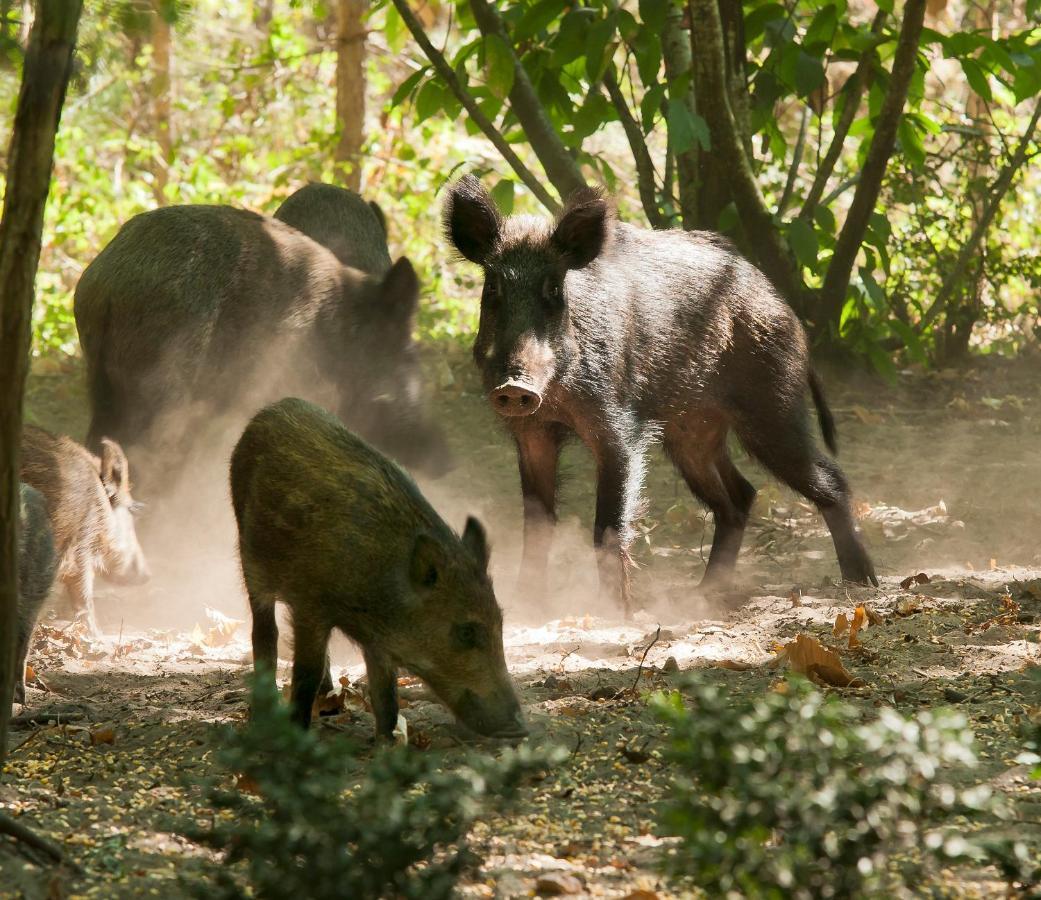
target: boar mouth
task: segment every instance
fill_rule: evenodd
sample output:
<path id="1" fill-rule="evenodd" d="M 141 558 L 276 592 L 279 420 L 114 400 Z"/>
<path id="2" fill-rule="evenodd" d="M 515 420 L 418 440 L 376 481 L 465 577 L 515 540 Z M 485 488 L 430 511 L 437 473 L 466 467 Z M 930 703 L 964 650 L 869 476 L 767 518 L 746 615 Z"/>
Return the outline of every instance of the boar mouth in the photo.
<path id="1" fill-rule="evenodd" d="M 543 400 L 542 394 L 536 389 L 533 382 L 511 379 L 490 390 L 489 399 L 496 412 L 501 416 L 510 418 L 528 416 L 533 414 L 541 407 Z"/>

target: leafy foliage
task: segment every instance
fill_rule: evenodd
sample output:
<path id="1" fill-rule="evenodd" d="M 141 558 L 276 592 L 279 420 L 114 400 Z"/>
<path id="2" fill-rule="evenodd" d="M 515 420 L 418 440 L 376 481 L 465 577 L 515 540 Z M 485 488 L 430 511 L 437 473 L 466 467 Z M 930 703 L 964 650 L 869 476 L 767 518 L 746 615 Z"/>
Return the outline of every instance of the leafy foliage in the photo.
<path id="1" fill-rule="evenodd" d="M 671 728 L 669 758 L 679 771 L 663 821 L 665 832 L 681 837 L 682 847 L 668 859 L 673 871 L 690 876 L 712 895 L 736 890 L 749 897 L 849 897 L 884 888 L 889 864 L 902 850 L 935 851 L 959 857 L 970 849 L 964 838 L 926 830 L 936 814 L 954 809 L 981 809 L 990 802 L 986 788 L 959 791 L 943 781 L 942 770 L 948 765 L 972 766 L 975 762 L 971 733 L 961 715 L 939 709 L 909 718 L 884 708 L 876 720 L 861 724 L 859 710 L 840 700 L 827 699 L 802 679 L 793 679 L 785 688 L 739 704 L 716 685 L 694 680 L 687 687 L 693 702 L 689 709 L 680 693 L 656 696 L 657 713 Z M 904 877 L 915 876 L 916 864 L 906 856 Z"/>
<path id="2" fill-rule="evenodd" d="M 404 746 L 379 750 L 357 781 L 353 748 L 340 739 L 321 739 L 314 729 L 305 732 L 292 724 L 271 681 L 257 680 L 253 686 L 252 719 L 247 728 L 230 734 L 223 761 L 239 775 L 239 791 L 214 790 L 211 800 L 229 814 L 208 830 L 193 829 L 195 837 L 226 853 L 227 863 L 244 862 L 249 883 L 257 897 L 355 898 L 373 900 L 384 897 L 445 898 L 452 896 L 456 880 L 475 860 L 467 850 L 465 836 L 470 825 L 487 804 L 502 804 L 514 793 L 526 775 L 558 760 L 554 750 L 535 751 L 526 746 L 505 752 L 497 759 L 475 756 L 449 770 L 443 757 Z M 223 870 L 217 896 L 241 897 L 234 868 Z M 216 895 L 208 886 L 206 896 Z"/>

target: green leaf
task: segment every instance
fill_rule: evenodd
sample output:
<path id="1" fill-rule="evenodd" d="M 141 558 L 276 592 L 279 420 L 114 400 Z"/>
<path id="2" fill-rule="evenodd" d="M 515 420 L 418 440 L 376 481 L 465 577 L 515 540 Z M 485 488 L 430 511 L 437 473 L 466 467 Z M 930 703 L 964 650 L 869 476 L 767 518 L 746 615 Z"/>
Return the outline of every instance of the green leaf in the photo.
<path id="1" fill-rule="evenodd" d="M 993 101 L 993 96 L 987 75 L 982 68 L 973 58 L 961 58 L 960 63 L 970 86 L 977 95 L 989 102 Z"/>
<path id="2" fill-rule="evenodd" d="M 656 118 L 660 111 L 662 102 L 665 96 L 666 88 L 665 84 L 656 84 L 646 91 L 640 102 L 640 110 L 644 134 L 648 134 L 652 129 Z"/>
<path id="3" fill-rule="evenodd" d="M 428 80 L 423 85 L 416 96 L 415 105 L 416 122 L 422 122 L 439 112 L 444 107 L 445 91 L 439 82 L 432 80 Z"/>
<path id="4" fill-rule="evenodd" d="M 563 19 L 559 30 L 552 43 L 553 53 L 551 60 L 551 65 L 557 68 L 561 68 L 581 56 L 584 51 L 591 16 L 589 10 L 583 9 L 579 9 L 570 11 Z"/>
<path id="5" fill-rule="evenodd" d="M 820 58 L 811 55 L 800 49 L 796 57 L 794 67 L 794 78 L 795 86 L 800 96 L 806 96 L 818 88 L 824 81 L 825 76 L 823 64 Z"/>
<path id="6" fill-rule="evenodd" d="M 647 28 L 643 28 L 632 43 L 640 79 L 644 86 L 648 87 L 656 82 L 661 65 L 662 55 L 662 49 L 659 34 Z"/>
<path id="7" fill-rule="evenodd" d="M 818 227 L 827 234 L 834 235 L 836 231 L 836 219 L 829 207 L 818 205 L 813 212 L 814 219 Z"/>
<path id="8" fill-rule="evenodd" d="M 485 40 L 484 48 L 487 77 L 487 86 L 494 95 L 500 98 L 507 97 L 512 88 L 515 74 L 513 54 L 511 49 L 502 38 L 496 35 L 490 35 Z"/>
<path id="9" fill-rule="evenodd" d="M 804 220 L 797 218 L 787 225 L 787 236 L 788 242 L 801 265 L 814 271 L 816 265 L 818 252 L 818 243 L 815 231 L 811 225 Z"/>
<path id="10" fill-rule="evenodd" d="M 401 104 L 404 100 L 412 94 L 416 87 L 429 70 L 429 67 L 425 67 L 415 72 L 401 83 L 394 93 L 389 104 L 392 109 Z"/>
<path id="11" fill-rule="evenodd" d="M 595 23 L 589 31 L 585 46 L 586 66 L 587 75 L 591 83 L 598 82 L 602 77 L 614 48 L 611 42 L 615 36 L 617 19 L 613 14 Z"/>
<path id="12" fill-rule="evenodd" d="M 490 194 L 496 204 L 503 214 L 508 216 L 512 214 L 514 206 L 515 194 L 515 183 L 510 179 L 502 179 L 491 189 Z"/>
<path id="13" fill-rule="evenodd" d="M 744 23 L 745 41 L 750 44 L 764 33 L 766 25 L 775 20 L 787 18 L 787 11 L 780 3 L 766 3 L 750 12 L 745 18 Z"/>
<path id="14" fill-rule="evenodd" d="M 392 4 L 388 3 L 385 10 L 384 35 L 389 49 L 394 53 L 400 52 L 406 43 L 408 32 L 397 10 Z"/>
<path id="15" fill-rule="evenodd" d="M 698 142 L 706 152 L 710 149 L 710 134 L 707 124 L 701 116 L 692 113 L 683 101 L 672 97 L 668 102 L 666 114 L 669 138 L 673 151 L 678 154 L 683 153 L 690 149 Z"/>
<path id="16" fill-rule="evenodd" d="M 817 12 L 807 30 L 802 42 L 804 46 L 810 46 L 820 44 L 826 47 L 830 45 L 833 39 L 837 25 L 837 11 L 834 4 L 829 3 Z"/>
<path id="17" fill-rule="evenodd" d="M 915 168 L 919 168 L 925 163 L 925 151 L 921 136 L 911 119 L 905 116 L 901 120 L 898 127 L 898 137 L 901 148 L 909 164 Z"/>
<path id="18" fill-rule="evenodd" d="M 659 33 L 664 29 L 666 19 L 671 0 L 639 0 L 639 8 L 640 18 L 647 27 Z"/>
<path id="19" fill-rule="evenodd" d="M 584 138 L 596 131 L 605 123 L 615 118 L 615 111 L 605 96 L 600 92 L 592 94 L 585 103 L 572 118 L 573 131 L 571 137 L 571 142 L 578 146 Z"/>
<path id="20" fill-rule="evenodd" d="M 563 11 L 563 5 L 557 0 L 542 0 L 528 10 L 520 22 L 512 31 L 512 35 L 516 43 L 525 40 L 545 30 Z"/>

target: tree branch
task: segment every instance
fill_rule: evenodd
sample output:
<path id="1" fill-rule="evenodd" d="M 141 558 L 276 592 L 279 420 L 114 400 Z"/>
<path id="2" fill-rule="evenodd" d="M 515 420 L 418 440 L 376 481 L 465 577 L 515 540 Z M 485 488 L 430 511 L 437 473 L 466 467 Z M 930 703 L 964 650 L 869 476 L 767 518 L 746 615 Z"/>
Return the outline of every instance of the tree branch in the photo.
<path id="1" fill-rule="evenodd" d="M 947 305 L 959 281 L 963 276 L 970 261 L 975 255 L 1016 175 L 1028 158 L 1028 148 L 1033 139 L 1041 114 L 1041 99 L 1039 99 L 1022 137 L 1012 157 L 1004 165 L 989 190 L 981 213 L 972 232 L 960 250 L 953 266 L 949 269 L 933 302 L 924 315 L 919 325 L 919 330 L 924 331 Z"/>
<path id="2" fill-rule="evenodd" d="M 787 246 L 770 211 L 767 207 L 729 105 L 726 78 L 723 32 L 717 0 L 691 0 L 692 21 L 691 29 L 705 64 L 701 70 L 706 96 L 714 97 L 716 101 L 702 108 L 701 112 L 711 129 L 714 153 L 731 162 L 726 170 L 731 191 L 742 224 L 764 271 L 779 291 L 796 309 L 802 305 L 804 285 Z"/>
<path id="3" fill-rule="evenodd" d="M 804 104 L 802 111 L 799 132 L 793 154 L 793 159 L 786 180 L 785 186 L 776 211 L 777 217 L 782 217 L 791 199 L 804 152 L 809 120 L 810 108 Z"/>
<path id="4" fill-rule="evenodd" d="M 466 110 L 473 121 L 495 147 L 521 180 L 546 209 L 555 214 L 560 212 L 561 206 L 548 192 L 536 176 L 526 167 L 493 124 L 481 110 L 473 98 L 460 82 L 454 70 L 439 50 L 431 43 L 422 26 L 413 13 L 407 0 L 391 0 L 403 21 L 441 78 Z"/>
<path id="5" fill-rule="evenodd" d="M 823 160 L 819 165 L 809 192 L 799 214 L 799 218 L 810 219 L 821 201 L 823 193 L 839 159 L 850 129 L 856 117 L 864 93 L 872 79 L 875 48 L 874 44 L 862 53 L 856 69 L 842 88 L 843 106 L 830 144 Z M 872 33 L 880 36 L 887 16 L 886 10 L 879 9 L 871 26 Z"/>
<path id="6" fill-rule="evenodd" d="M 880 192 L 883 178 L 895 145 L 897 132 L 916 65 L 918 48 L 924 21 L 926 0 L 906 0 L 905 9 L 889 84 L 848 214 L 836 241 L 835 250 L 820 292 L 820 313 L 816 323 L 818 331 L 830 324 L 837 328 L 855 261 Z"/>
<path id="7" fill-rule="evenodd" d="M 642 205 L 648 220 L 653 228 L 663 228 L 666 224 L 657 201 L 653 163 L 639 124 L 631 112 L 615 76 L 614 70 L 610 66 L 602 79 L 628 139 L 637 170 L 638 187 Z"/>
<path id="8" fill-rule="evenodd" d="M 563 199 L 587 185 L 576 161 L 565 146 L 545 112 L 526 71 L 516 53 L 498 12 L 485 0 L 470 0 L 470 6 L 479 29 L 486 38 L 494 35 L 500 38 L 509 49 L 514 65 L 514 82 L 509 94 L 511 108 L 521 125 L 532 149 L 542 164 L 549 179 Z"/>

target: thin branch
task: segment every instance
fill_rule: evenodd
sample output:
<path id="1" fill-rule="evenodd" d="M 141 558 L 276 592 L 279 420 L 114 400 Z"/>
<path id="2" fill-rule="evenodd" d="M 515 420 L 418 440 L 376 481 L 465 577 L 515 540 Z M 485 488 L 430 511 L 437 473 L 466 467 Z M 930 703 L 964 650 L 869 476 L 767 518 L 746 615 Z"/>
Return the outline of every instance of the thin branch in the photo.
<path id="1" fill-rule="evenodd" d="M 665 222 L 657 202 L 653 164 L 639 124 L 633 115 L 620 88 L 612 68 L 608 66 L 603 81 L 629 142 L 636 166 L 639 192 L 644 211 L 652 227 L 657 228 L 665 227 Z"/>
<path id="2" fill-rule="evenodd" d="M 1028 158 L 1028 148 L 1033 139 L 1041 114 L 1041 98 L 1036 104 L 1030 120 L 1012 158 L 1006 162 L 996 177 L 987 195 L 982 212 L 973 230 L 958 254 L 953 266 L 949 269 L 933 302 L 924 315 L 918 329 L 923 332 L 945 308 L 972 258 L 976 253 L 1016 175 Z"/>
<path id="3" fill-rule="evenodd" d="M 793 159 L 787 177 L 785 186 L 777 208 L 777 216 L 782 217 L 791 199 L 804 152 L 809 121 L 810 110 L 808 106 L 803 106 L 799 133 L 793 153 Z"/>
<path id="4" fill-rule="evenodd" d="M 902 117 L 910 84 L 916 68 L 918 51 L 924 20 L 926 0 L 907 0 L 888 87 L 882 105 L 849 212 L 837 238 L 834 252 L 820 292 L 820 310 L 815 323 L 819 331 L 830 325 L 837 326 L 844 303 L 853 267 L 881 189 L 882 181 L 895 146 L 897 130 Z"/>
<path id="5" fill-rule="evenodd" d="M 421 24 L 414 15 L 407 0 L 391 0 L 403 21 L 444 82 L 466 110 L 473 121 L 495 147 L 518 176 L 545 208 L 555 215 L 561 211 L 561 205 L 552 197 L 534 174 L 526 167 L 493 124 L 481 110 L 474 99 L 460 82 L 454 70 L 441 53 L 433 46 Z"/>
<path id="6" fill-rule="evenodd" d="M 44 854 L 52 861 L 56 863 L 68 864 L 63 852 L 60 847 L 48 839 L 38 835 L 27 827 L 16 820 L 0 812 L 0 834 L 9 836 L 31 848 Z"/>
<path id="7" fill-rule="evenodd" d="M 843 87 L 842 92 L 846 95 L 843 104 L 842 112 L 836 125 L 833 137 L 823 161 L 818 168 L 813 183 L 798 217 L 806 219 L 810 218 L 821 201 L 821 197 L 840 157 L 844 144 L 857 113 L 865 90 L 869 86 L 873 76 L 873 67 L 876 44 L 873 44 L 862 53 L 856 69 Z M 887 17 L 886 10 L 879 9 L 870 28 L 873 34 L 880 36 Z"/>
<path id="8" fill-rule="evenodd" d="M 495 7 L 484 0 L 470 0 L 470 6 L 479 29 L 485 37 L 495 36 L 502 40 L 508 49 L 514 64 L 514 82 L 509 94 L 511 108 L 521 125 L 529 144 L 543 166 L 550 181 L 564 199 L 586 184 L 578 164 L 565 146 L 541 104 L 528 75 L 516 53 L 504 24 Z M 399 0 L 393 0 L 398 7 Z"/>
<path id="9" fill-rule="evenodd" d="M 825 197 L 821 200 L 821 205 L 826 207 L 831 205 L 831 203 L 848 190 L 856 186 L 860 179 L 860 174 L 857 173 L 841 183 Z"/>
<path id="10" fill-rule="evenodd" d="M 670 3 L 661 37 L 662 53 L 670 101 L 675 99 L 684 106 L 692 119 L 697 113 L 694 85 L 690 79 L 693 75 L 693 60 L 690 40 L 683 30 L 683 10 Z M 685 229 L 691 230 L 699 227 L 700 148 L 696 140 L 693 145 L 682 151 L 676 150 L 675 155 L 681 220 Z M 683 76 L 689 76 L 684 93 L 678 97 L 673 87 Z M 666 115 L 665 122 L 670 139 L 669 144 L 674 146 L 673 123 Z"/>

